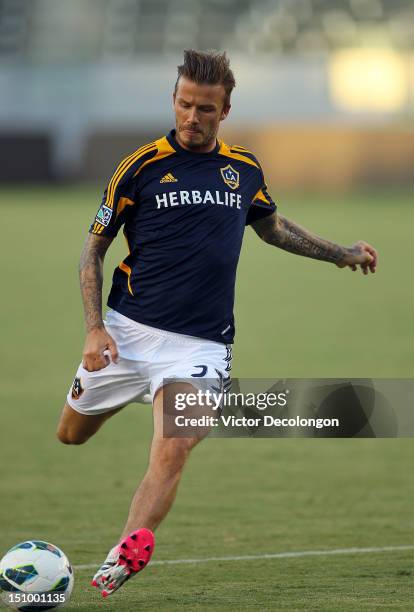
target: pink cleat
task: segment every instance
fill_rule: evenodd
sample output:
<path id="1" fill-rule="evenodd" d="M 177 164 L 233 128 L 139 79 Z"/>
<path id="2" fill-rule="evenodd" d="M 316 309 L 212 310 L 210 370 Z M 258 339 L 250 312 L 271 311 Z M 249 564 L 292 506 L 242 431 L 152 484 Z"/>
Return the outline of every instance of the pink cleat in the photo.
<path id="1" fill-rule="evenodd" d="M 110 551 L 104 563 L 95 575 L 91 583 L 91 585 L 100 589 L 103 597 L 106 598 L 118 589 L 130 578 L 143 569 L 150 561 L 154 548 L 155 543 L 153 533 L 146 528 L 142 528 L 133 532 Z"/>

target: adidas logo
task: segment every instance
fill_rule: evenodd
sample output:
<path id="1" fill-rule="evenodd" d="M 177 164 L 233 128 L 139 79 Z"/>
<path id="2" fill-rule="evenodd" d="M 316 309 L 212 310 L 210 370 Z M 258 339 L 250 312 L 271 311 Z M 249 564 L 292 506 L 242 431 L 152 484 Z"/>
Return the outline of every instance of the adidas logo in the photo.
<path id="1" fill-rule="evenodd" d="M 160 181 L 160 183 L 167 183 L 174 182 L 178 182 L 178 181 L 174 176 L 172 173 L 168 173 L 162 177 Z"/>

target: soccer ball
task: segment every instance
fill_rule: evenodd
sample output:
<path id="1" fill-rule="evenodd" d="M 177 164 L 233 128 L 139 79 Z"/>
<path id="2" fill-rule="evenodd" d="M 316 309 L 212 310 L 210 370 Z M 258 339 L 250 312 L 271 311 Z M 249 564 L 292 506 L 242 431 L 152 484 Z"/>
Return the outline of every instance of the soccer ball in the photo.
<path id="1" fill-rule="evenodd" d="M 68 601 L 73 587 L 74 579 L 72 568 L 66 555 L 55 545 L 42 541 L 33 540 L 20 543 L 12 547 L 0 561 L 0 593 L 2 601 L 12 609 L 23 610 L 46 610 L 56 608 Z"/>

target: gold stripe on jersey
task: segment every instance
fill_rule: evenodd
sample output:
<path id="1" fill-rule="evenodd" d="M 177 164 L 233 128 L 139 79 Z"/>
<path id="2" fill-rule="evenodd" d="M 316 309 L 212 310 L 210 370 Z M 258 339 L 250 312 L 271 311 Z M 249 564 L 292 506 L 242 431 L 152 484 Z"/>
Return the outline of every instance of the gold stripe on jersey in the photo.
<path id="1" fill-rule="evenodd" d="M 131 295 L 134 295 L 132 289 L 130 281 L 131 273 L 132 271 L 130 267 L 122 261 L 121 262 L 118 267 L 127 274 L 128 278 L 128 290 Z M 125 227 L 123 233 L 126 241 L 128 252 L 128 257 L 131 253 L 130 246 L 128 240 L 125 229 Z"/>
<path id="2" fill-rule="evenodd" d="M 105 204 L 109 204 L 110 199 L 112 199 L 113 195 L 113 187 L 117 179 L 119 174 L 124 168 L 128 161 L 129 161 L 143 149 L 150 145 L 144 145 L 122 160 L 118 165 L 113 175 L 112 176 L 107 189 L 107 195 Z"/>
<path id="3" fill-rule="evenodd" d="M 221 155 L 244 162 L 255 167 L 259 169 L 259 165 L 248 157 L 240 153 L 231 152 L 231 149 L 235 148 L 230 146 L 221 141 L 220 142 L 220 147 L 218 153 Z"/>
<path id="4" fill-rule="evenodd" d="M 242 152 L 248 153 L 253 155 L 253 153 L 247 149 L 241 146 L 237 145 L 233 145 L 229 148 L 235 150 Z"/>
<path id="5" fill-rule="evenodd" d="M 135 173 L 134 177 L 138 175 L 144 167 L 150 164 L 158 161 L 172 154 L 176 153 L 175 149 L 171 146 L 166 137 L 165 136 L 160 139 L 154 142 L 157 146 L 157 151 L 156 155 L 142 163 L 141 165 Z"/>
<path id="6" fill-rule="evenodd" d="M 263 189 L 259 189 L 259 190 L 256 194 L 253 199 L 253 203 L 256 200 L 260 200 L 266 203 L 267 204 L 271 205 L 271 203 L 268 198 L 267 199 L 262 190 Z"/>
<path id="7" fill-rule="evenodd" d="M 107 193 L 106 204 L 109 208 L 113 208 L 116 189 L 121 179 L 130 167 L 141 157 L 147 153 L 151 151 L 156 149 L 155 143 L 151 143 L 148 145 L 146 145 L 140 148 L 121 162 L 117 168 L 109 184 Z"/>
<path id="8" fill-rule="evenodd" d="M 121 197 L 118 201 L 118 203 L 116 213 L 116 218 L 118 217 L 120 213 L 124 210 L 126 206 L 130 206 L 135 204 L 136 203 L 132 200 L 126 197 Z"/>
<path id="9" fill-rule="evenodd" d="M 108 189 L 107 206 L 113 209 L 114 203 L 115 194 L 119 183 L 122 178 L 129 169 L 136 161 L 149 152 L 157 150 L 154 144 L 148 145 L 139 149 L 133 154 L 122 161 L 112 178 Z"/>
<path id="10" fill-rule="evenodd" d="M 236 152 L 248 156 L 252 156 L 255 163 L 258 163 L 253 152 L 241 146 L 237 145 L 233 145 L 229 147 L 232 152 Z"/>
<path id="11" fill-rule="evenodd" d="M 123 173 L 123 171 L 130 161 L 142 152 L 156 145 L 153 143 L 148 143 L 150 144 L 144 145 L 122 160 L 116 169 L 112 177 L 108 187 L 108 200 L 111 196 L 113 199 L 114 188 L 113 190 L 114 185 L 117 180 L 119 173 Z"/>
<path id="12" fill-rule="evenodd" d="M 131 268 L 122 261 L 119 265 L 119 268 L 127 274 L 128 278 L 128 290 L 131 295 L 134 295 L 132 291 L 131 285 L 130 282 L 131 272 Z"/>
<path id="13" fill-rule="evenodd" d="M 95 234 L 99 234 L 103 232 L 104 226 L 98 222 L 95 222 L 93 228 L 92 233 Z"/>

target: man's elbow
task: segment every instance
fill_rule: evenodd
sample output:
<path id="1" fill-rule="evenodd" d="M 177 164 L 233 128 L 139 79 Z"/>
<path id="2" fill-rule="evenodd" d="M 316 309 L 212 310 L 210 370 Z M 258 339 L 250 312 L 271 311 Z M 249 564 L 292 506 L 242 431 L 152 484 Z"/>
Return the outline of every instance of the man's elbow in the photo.
<path id="1" fill-rule="evenodd" d="M 284 234 L 283 227 L 283 223 L 278 219 L 276 223 L 271 227 L 261 233 L 260 238 L 266 243 L 274 246 L 281 247 L 283 243 Z"/>
<path id="2" fill-rule="evenodd" d="M 261 240 L 267 244 L 274 244 L 274 237 L 273 233 L 269 233 L 267 232 L 260 235 Z"/>

